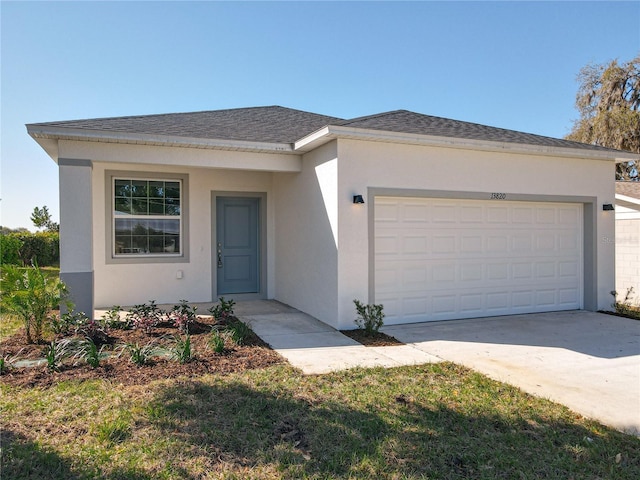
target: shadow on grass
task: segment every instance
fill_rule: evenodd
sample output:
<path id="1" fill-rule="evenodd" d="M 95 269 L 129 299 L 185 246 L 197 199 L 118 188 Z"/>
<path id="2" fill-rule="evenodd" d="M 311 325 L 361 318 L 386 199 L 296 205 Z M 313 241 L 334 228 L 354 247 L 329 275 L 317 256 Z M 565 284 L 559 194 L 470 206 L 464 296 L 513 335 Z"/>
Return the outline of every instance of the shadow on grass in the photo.
<path id="1" fill-rule="evenodd" d="M 209 383 L 187 380 L 162 387 L 147 408 L 148 420 L 164 434 L 174 437 L 184 449 L 210 461 L 204 468 L 209 472 L 229 470 L 253 473 L 245 477 L 258 478 L 265 469 L 287 478 L 439 478 L 443 479 L 486 478 L 596 478 L 623 479 L 640 478 L 640 445 L 638 439 L 607 430 L 596 438 L 590 430 L 567 419 L 548 420 L 525 414 L 515 416 L 469 412 L 446 397 L 436 401 L 415 400 L 409 395 L 376 396 L 356 403 L 297 392 L 295 385 L 285 388 L 277 382 L 256 387 L 238 383 Z M 189 470 L 176 459 L 175 469 Z"/>
<path id="2" fill-rule="evenodd" d="M 149 475 L 131 470 L 116 469 L 106 474 L 98 469 L 91 469 L 86 466 L 78 467 L 71 466 L 69 461 L 59 455 L 54 451 L 44 448 L 18 433 L 3 428 L 0 432 L 0 478 L 10 480 L 48 479 L 53 480 L 82 480 L 98 478 L 108 480 L 124 479 L 139 480 L 153 480 Z"/>

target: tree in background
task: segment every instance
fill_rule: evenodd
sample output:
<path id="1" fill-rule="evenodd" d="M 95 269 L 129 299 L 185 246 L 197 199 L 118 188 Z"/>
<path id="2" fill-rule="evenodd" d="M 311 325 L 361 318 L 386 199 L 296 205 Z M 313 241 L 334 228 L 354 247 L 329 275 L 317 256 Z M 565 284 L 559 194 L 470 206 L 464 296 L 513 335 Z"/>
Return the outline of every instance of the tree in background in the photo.
<path id="1" fill-rule="evenodd" d="M 33 211 L 31 216 L 31 220 L 36 228 L 43 228 L 47 230 L 45 231 L 55 232 L 59 231 L 59 224 L 51 220 L 51 216 L 46 205 L 41 208 L 35 207 Z"/>
<path id="2" fill-rule="evenodd" d="M 630 61 L 620 65 L 616 59 L 606 64 L 589 64 L 581 69 L 578 78 L 580 84 L 576 99 L 576 106 L 580 113 L 580 118 L 575 122 L 572 130 L 566 138 L 570 140 L 633 152 L 640 153 L 640 54 Z M 616 180 L 639 181 L 638 162 L 631 161 L 616 165 Z"/>

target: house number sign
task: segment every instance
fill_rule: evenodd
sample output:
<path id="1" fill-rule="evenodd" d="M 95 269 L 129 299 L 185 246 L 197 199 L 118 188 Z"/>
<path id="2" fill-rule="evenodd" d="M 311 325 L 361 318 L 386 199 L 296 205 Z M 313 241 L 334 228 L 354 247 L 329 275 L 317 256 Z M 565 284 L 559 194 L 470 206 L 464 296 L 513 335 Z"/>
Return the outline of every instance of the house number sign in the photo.
<path id="1" fill-rule="evenodd" d="M 490 198 L 493 200 L 505 200 L 506 198 L 506 193 L 491 193 L 491 194 Z"/>

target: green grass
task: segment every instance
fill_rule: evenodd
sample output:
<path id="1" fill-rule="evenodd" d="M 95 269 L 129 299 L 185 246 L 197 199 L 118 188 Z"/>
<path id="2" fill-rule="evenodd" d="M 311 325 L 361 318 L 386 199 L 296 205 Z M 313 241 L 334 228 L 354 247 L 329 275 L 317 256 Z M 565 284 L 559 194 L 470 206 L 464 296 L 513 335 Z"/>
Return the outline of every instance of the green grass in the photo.
<path id="1" fill-rule="evenodd" d="M 303 376 L 286 365 L 229 376 L 208 375 L 130 387 L 112 385 L 107 381 L 66 382 L 47 389 L 3 387 L 0 394 L 3 478 L 46 479 L 102 478 L 165 479 L 223 478 L 227 479 L 332 478 L 393 479 L 640 479 L 640 439 L 611 430 L 579 416 L 562 406 L 537 398 L 456 365 L 445 363 L 392 369 L 360 369 L 320 376 Z"/>

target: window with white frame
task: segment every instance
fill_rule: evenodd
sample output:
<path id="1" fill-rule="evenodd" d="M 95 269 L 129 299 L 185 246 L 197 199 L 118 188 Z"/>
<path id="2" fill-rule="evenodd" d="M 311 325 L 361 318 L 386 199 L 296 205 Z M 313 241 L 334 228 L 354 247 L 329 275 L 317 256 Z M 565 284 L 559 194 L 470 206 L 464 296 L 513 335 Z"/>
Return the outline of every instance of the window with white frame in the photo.
<path id="1" fill-rule="evenodd" d="M 148 256 L 179 256 L 183 253 L 182 240 L 183 225 L 182 216 L 183 181 L 179 179 L 165 179 L 112 177 L 113 223 L 113 257 Z"/>

